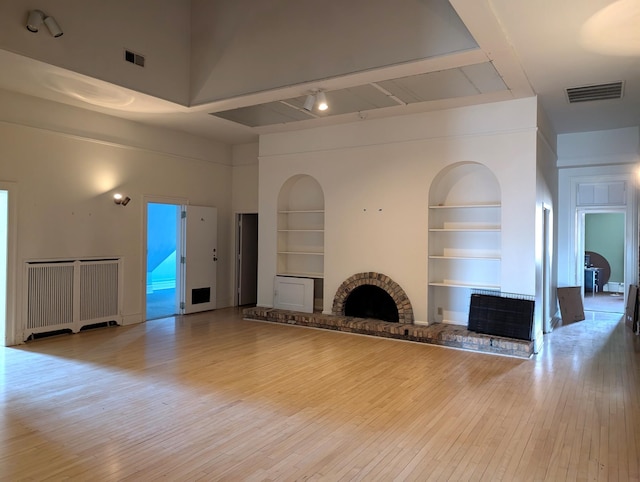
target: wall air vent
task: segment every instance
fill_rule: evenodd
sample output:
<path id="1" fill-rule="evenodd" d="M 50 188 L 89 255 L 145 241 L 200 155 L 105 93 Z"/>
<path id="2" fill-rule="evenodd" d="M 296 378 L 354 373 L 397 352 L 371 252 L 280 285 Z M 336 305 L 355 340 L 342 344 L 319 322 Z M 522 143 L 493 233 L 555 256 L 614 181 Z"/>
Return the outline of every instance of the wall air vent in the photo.
<path id="1" fill-rule="evenodd" d="M 145 57 L 142 55 L 133 52 L 129 50 L 125 50 L 124 55 L 124 57 L 126 61 L 142 67 L 144 67 L 145 63 Z"/>
<path id="2" fill-rule="evenodd" d="M 604 84 L 600 84 L 569 88 L 566 89 L 567 96 L 569 103 L 575 103 L 602 100 L 617 99 L 621 99 L 623 95 L 624 81 L 618 81 Z"/>

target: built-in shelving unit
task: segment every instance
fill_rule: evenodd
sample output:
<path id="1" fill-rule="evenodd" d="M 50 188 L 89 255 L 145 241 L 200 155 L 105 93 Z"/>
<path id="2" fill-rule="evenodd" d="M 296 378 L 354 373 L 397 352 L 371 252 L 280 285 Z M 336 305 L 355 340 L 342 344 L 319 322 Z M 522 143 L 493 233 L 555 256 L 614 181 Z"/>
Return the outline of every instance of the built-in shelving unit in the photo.
<path id="1" fill-rule="evenodd" d="M 315 304 L 321 306 L 322 298 L 322 280 L 324 276 L 324 197 L 321 187 L 315 179 L 306 175 L 299 175 L 287 181 L 281 190 L 278 201 L 277 244 L 277 275 L 304 278 L 311 278 L 315 280 L 314 292 Z"/>
<path id="2" fill-rule="evenodd" d="M 279 210 L 278 215 L 278 275 L 302 276 L 316 278 L 323 278 L 324 272 L 324 210 L 314 209 L 316 210 Z"/>
<path id="3" fill-rule="evenodd" d="M 455 169 L 450 169 L 436 181 L 442 183 L 431 192 L 429 211 L 429 309 L 430 321 L 466 324 L 468 320 L 468 311 L 471 292 L 475 289 L 500 291 L 501 280 L 501 205 L 499 201 L 499 189 L 494 177 L 484 165 L 466 163 Z M 475 174 L 475 181 L 486 184 L 472 188 L 464 187 L 471 174 Z"/>

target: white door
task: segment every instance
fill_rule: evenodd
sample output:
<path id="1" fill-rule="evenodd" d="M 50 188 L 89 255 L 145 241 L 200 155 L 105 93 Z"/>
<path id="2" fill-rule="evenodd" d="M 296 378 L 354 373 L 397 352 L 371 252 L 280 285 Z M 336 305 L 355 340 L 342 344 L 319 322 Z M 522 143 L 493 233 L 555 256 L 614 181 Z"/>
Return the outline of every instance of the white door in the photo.
<path id="1" fill-rule="evenodd" d="M 184 292 L 185 297 L 183 313 L 187 314 L 216 309 L 216 283 L 218 254 L 217 249 L 217 208 L 200 206 L 189 206 L 185 207 L 186 216 L 184 224 L 184 248 L 183 263 L 185 288 Z"/>

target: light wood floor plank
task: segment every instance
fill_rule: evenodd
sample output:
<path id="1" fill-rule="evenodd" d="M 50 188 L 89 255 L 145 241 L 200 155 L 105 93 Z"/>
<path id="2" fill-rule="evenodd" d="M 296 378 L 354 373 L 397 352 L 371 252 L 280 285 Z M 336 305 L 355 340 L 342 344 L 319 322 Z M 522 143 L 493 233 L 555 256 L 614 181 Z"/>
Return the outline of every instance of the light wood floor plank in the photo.
<path id="1" fill-rule="evenodd" d="M 1 349 L 0 481 L 72 480 L 129 481 L 152 480 L 318 480 L 323 481 L 386 480 L 506 480 L 575 480 L 640 481 L 640 341 L 620 320 L 620 315 L 588 313 L 587 321 L 559 327 L 545 338 L 543 353 L 528 361 L 405 342 L 245 320 L 236 308 L 131 326 L 97 329 L 74 335 L 42 339 L 22 346 Z"/>

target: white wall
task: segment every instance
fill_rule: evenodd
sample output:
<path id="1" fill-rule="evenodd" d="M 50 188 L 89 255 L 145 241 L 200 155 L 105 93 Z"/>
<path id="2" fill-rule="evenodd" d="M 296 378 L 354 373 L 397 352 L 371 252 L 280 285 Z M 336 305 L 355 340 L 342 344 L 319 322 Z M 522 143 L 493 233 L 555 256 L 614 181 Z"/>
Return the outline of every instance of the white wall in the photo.
<path id="1" fill-rule="evenodd" d="M 336 290 L 345 279 L 360 271 L 377 271 L 388 275 L 404 289 L 412 303 L 417 322 L 427 322 L 428 195 L 432 179 L 445 167 L 459 161 L 475 161 L 486 165 L 495 173 L 502 191 L 502 291 L 534 295 L 536 291 L 535 238 L 536 187 L 536 98 L 520 100 L 321 128 L 289 133 L 264 135 L 260 139 L 260 201 L 259 306 L 273 306 L 273 279 L 276 272 L 276 225 L 277 197 L 282 184 L 294 174 L 309 174 L 319 181 L 325 196 L 325 250 L 324 311 L 329 313 Z"/>
<path id="2" fill-rule="evenodd" d="M 627 248 L 625 258 L 625 284 L 638 283 L 638 277 L 638 182 L 640 155 L 640 127 L 611 130 L 558 135 L 559 190 L 557 234 L 558 238 L 558 286 L 569 286 L 582 285 L 582 253 L 578 252 L 577 223 L 577 187 L 579 183 L 622 181 L 627 182 L 626 203 L 626 230 Z"/>
<path id="3" fill-rule="evenodd" d="M 542 334 L 545 328 L 550 331 L 552 319 L 556 312 L 557 300 L 557 243 L 555 235 L 556 231 L 554 224 L 557 217 L 557 194 L 558 184 L 557 157 L 557 137 L 540 105 L 538 111 L 537 161 L 536 200 L 536 304 L 535 337 L 536 341 L 535 352 L 541 349 Z M 544 255 L 550 258 L 547 286 L 544 285 Z M 548 233 L 545 233 L 545 209 L 548 210 Z"/>
<path id="4" fill-rule="evenodd" d="M 232 148 L 232 162 L 233 166 L 232 187 L 232 203 L 233 211 L 237 213 L 254 213 L 258 212 L 258 165 L 259 143 L 253 143 L 234 145 Z"/>
<path id="5" fill-rule="evenodd" d="M 619 164 L 637 163 L 640 152 L 640 128 L 636 126 L 625 128 L 601 131 L 564 134 L 558 136 L 558 168 L 579 167 Z"/>
<path id="6" fill-rule="evenodd" d="M 143 320 L 144 304 L 143 196 L 187 198 L 190 204 L 216 206 L 218 210 L 219 281 L 217 291 L 218 307 L 232 305 L 231 280 L 228 275 L 234 260 L 230 229 L 232 222 L 231 199 L 232 171 L 230 146 L 180 133 L 152 128 L 95 113 L 15 94 L 0 92 L 0 181 L 14 181 L 18 191 L 17 207 L 17 320 L 21 320 L 22 268 L 24 260 L 38 258 L 52 259 L 73 257 L 120 256 L 124 259 L 124 299 L 123 314 L 127 324 Z M 127 207 L 114 205 L 112 196 L 116 190 L 133 198 Z M 40 113 L 46 113 L 44 121 Z"/>

